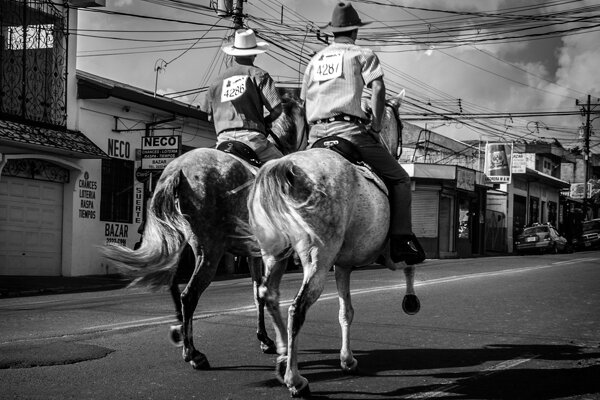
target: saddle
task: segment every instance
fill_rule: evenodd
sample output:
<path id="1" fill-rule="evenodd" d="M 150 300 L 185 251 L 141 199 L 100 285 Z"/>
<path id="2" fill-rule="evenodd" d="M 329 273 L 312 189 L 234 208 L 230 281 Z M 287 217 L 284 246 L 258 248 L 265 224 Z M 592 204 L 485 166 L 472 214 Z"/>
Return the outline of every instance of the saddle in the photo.
<path id="1" fill-rule="evenodd" d="M 242 159 L 255 167 L 260 168 L 263 164 L 258 157 L 255 151 L 247 145 L 241 142 L 237 141 L 224 141 L 217 146 L 217 150 L 232 154 Z"/>
<path id="2" fill-rule="evenodd" d="M 335 151 L 351 163 L 354 164 L 365 178 L 371 181 L 389 197 L 389 191 L 385 181 L 362 157 L 355 145 L 350 141 L 338 136 L 329 136 L 316 141 L 312 146 L 312 148 L 326 148 Z"/>

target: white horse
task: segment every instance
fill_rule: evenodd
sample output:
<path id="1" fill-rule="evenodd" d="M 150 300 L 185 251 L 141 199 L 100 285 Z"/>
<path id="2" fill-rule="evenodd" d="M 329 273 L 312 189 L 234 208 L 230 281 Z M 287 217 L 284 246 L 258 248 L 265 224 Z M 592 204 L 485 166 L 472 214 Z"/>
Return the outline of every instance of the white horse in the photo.
<path id="1" fill-rule="evenodd" d="M 297 362 L 298 336 L 308 309 L 321 295 L 328 271 L 335 263 L 335 276 L 340 304 L 339 321 L 342 333 L 342 344 L 340 354 L 341 368 L 347 372 L 355 372 L 358 364 L 350 348 L 350 327 L 353 317 L 350 295 L 350 274 L 353 267 L 371 264 L 382 255 L 385 259 L 384 265 L 396 269 L 389 256 L 388 235 L 390 215 L 389 199 L 383 189 L 365 177 L 359 168 L 332 150 L 319 148 L 296 153 L 268 162 L 259 172 L 248 200 L 251 227 L 262 249 L 266 275 L 260 289 L 275 327 L 277 349 L 279 356 L 276 371 L 279 378 L 289 389 L 293 397 L 309 395 L 308 381 L 299 374 Z M 285 268 L 285 258 L 292 251 L 296 252 L 303 266 L 304 280 L 288 312 L 287 332 L 279 310 L 279 284 Z M 387 106 L 384 124 L 384 138 L 391 152 L 396 155 L 399 120 L 394 116 L 400 102 L 396 99 L 395 106 Z M 414 294 L 414 266 L 406 266 L 404 270 L 407 282 L 407 294 L 402 306 L 409 315 L 419 310 L 418 300 Z"/>

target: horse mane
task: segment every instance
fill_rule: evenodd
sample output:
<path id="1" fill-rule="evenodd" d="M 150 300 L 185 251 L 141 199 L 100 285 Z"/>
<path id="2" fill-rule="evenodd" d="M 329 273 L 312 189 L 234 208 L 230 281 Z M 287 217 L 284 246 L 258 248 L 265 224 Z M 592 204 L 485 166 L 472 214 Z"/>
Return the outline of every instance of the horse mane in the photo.
<path id="1" fill-rule="evenodd" d="M 298 142 L 303 140 L 304 132 L 300 131 L 306 129 L 307 126 L 304 108 L 300 99 L 296 96 L 286 92 L 282 96 L 282 114 L 273 122 L 272 127 L 273 133 L 277 136 L 278 140 L 281 144 L 282 149 L 280 149 L 284 154 L 288 154 L 298 150 L 302 144 Z M 303 126 L 298 125 L 303 124 Z"/>

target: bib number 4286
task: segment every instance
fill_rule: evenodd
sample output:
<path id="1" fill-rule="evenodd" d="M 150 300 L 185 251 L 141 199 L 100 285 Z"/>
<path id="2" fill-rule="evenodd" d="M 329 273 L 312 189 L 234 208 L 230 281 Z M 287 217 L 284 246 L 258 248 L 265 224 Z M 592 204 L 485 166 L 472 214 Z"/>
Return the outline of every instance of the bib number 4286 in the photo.
<path id="1" fill-rule="evenodd" d="M 234 76 L 224 80 L 223 83 L 221 97 L 221 102 L 231 101 L 243 95 L 246 90 L 247 76 Z"/>

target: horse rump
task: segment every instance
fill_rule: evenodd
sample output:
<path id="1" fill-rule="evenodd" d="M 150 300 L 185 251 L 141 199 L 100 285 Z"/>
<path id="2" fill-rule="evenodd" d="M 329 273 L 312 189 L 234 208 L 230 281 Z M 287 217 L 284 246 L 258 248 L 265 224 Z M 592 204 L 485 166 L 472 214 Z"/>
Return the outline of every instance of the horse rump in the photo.
<path id="1" fill-rule="evenodd" d="M 301 167 L 293 163 L 293 154 L 267 163 L 259 171 L 249 196 L 248 203 L 250 225 L 263 250 L 271 254 L 277 255 L 282 254 L 289 255 L 293 245 L 301 240 L 305 240 L 309 244 L 320 242 L 319 238 L 300 210 L 309 210 L 314 207 L 315 200 L 314 183 Z"/>

